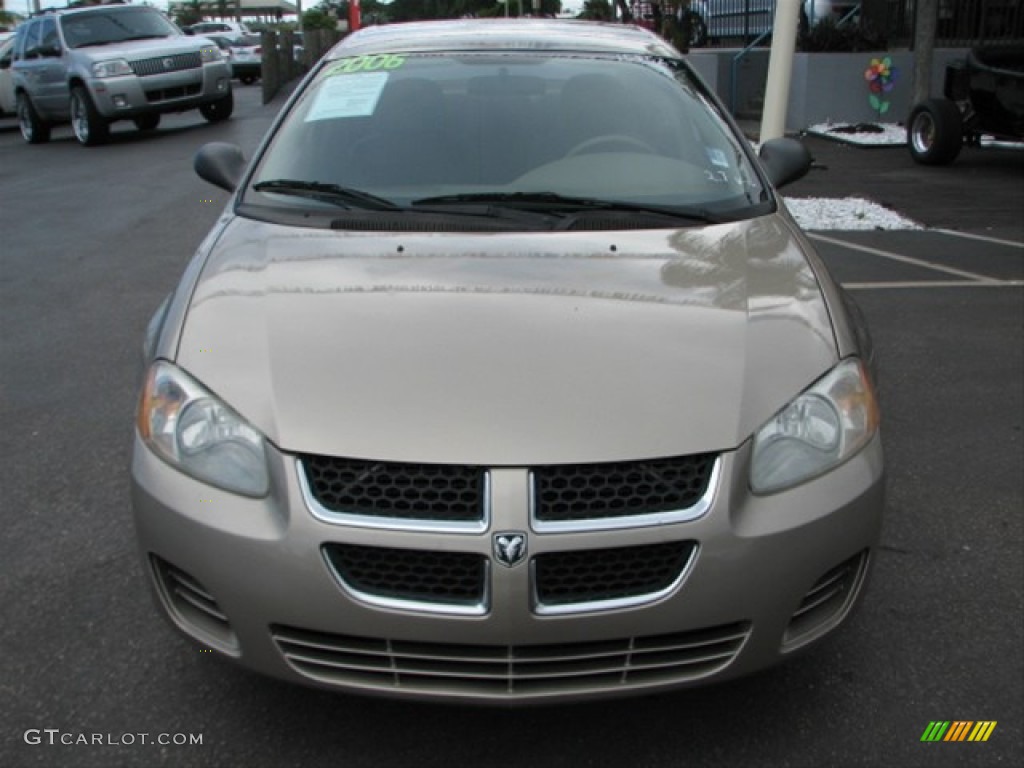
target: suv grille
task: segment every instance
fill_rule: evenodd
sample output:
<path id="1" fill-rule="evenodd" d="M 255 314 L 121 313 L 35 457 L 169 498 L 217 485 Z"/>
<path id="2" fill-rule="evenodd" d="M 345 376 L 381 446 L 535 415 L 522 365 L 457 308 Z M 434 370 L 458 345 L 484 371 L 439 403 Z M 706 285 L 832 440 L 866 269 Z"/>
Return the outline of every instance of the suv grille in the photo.
<path id="1" fill-rule="evenodd" d="M 541 605 L 564 605 L 647 596 L 666 590 L 678 580 L 697 548 L 696 542 L 680 541 L 641 546 L 583 551 L 566 551 L 539 555 L 535 558 L 537 598 Z"/>
<path id="2" fill-rule="evenodd" d="M 391 518 L 466 522 L 481 521 L 484 517 L 484 470 L 478 467 L 454 465 L 409 464 L 356 460 L 322 456 L 304 456 L 301 461 L 313 498 L 327 510 L 338 513 Z"/>
<path id="3" fill-rule="evenodd" d="M 714 454 L 696 454 L 690 456 L 630 462 L 547 466 L 534 469 L 536 519 L 543 521 L 570 521 L 630 516 L 685 509 L 694 505 L 706 492 L 716 458 Z"/>
<path id="4" fill-rule="evenodd" d="M 288 664 L 302 676 L 325 684 L 373 690 L 417 692 L 450 696 L 471 695 L 507 700 L 549 694 L 581 694 L 677 683 L 698 679 L 725 668 L 737 655 L 750 633 L 749 623 L 738 623 L 674 634 L 549 645 L 511 646 L 482 646 L 380 639 L 330 634 L 282 626 L 271 626 L 272 636 Z"/>
<path id="5" fill-rule="evenodd" d="M 129 62 L 130 67 L 135 75 L 142 77 L 189 69 L 202 68 L 201 54 L 197 52 L 188 53 L 181 53 Z"/>
<path id="6" fill-rule="evenodd" d="M 485 557 L 470 553 L 412 550 L 342 544 L 327 544 L 323 549 L 325 556 L 344 585 L 372 600 L 376 598 L 454 605 L 481 605 L 485 598 L 486 562 Z"/>

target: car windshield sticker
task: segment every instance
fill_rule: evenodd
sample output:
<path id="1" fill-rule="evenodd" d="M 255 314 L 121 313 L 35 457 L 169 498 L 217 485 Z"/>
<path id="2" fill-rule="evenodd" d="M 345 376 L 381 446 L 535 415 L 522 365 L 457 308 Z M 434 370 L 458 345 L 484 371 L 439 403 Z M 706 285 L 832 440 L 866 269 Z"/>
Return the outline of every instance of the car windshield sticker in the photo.
<path id="1" fill-rule="evenodd" d="M 716 166 L 725 168 L 729 168 L 729 164 L 725 153 L 721 149 L 709 147 L 705 147 L 705 151 L 711 163 Z"/>
<path id="2" fill-rule="evenodd" d="M 351 74 L 361 72 L 393 71 L 401 67 L 405 62 L 405 56 L 393 54 L 379 54 L 354 57 L 340 61 L 330 66 L 325 72 L 324 77 L 331 77 L 342 74 Z"/>
<path id="3" fill-rule="evenodd" d="M 324 80 L 306 117 L 305 122 L 340 118 L 368 116 L 373 114 L 380 96 L 390 76 L 385 72 L 373 72 L 336 76 Z"/>

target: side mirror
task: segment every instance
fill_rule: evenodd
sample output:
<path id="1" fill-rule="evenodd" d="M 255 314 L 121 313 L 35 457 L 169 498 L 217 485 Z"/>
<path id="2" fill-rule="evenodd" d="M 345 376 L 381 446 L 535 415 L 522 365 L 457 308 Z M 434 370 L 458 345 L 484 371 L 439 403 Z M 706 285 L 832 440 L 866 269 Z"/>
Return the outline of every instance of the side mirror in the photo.
<path id="1" fill-rule="evenodd" d="M 242 150 L 237 145 L 221 142 L 211 142 L 201 147 L 194 158 L 194 168 L 199 177 L 229 192 L 235 191 L 246 165 Z"/>
<path id="2" fill-rule="evenodd" d="M 803 177 L 809 171 L 812 161 L 810 153 L 802 143 L 794 139 L 788 138 L 776 138 L 766 142 L 760 147 L 759 156 L 761 163 L 771 182 L 776 188 L 780 188 Z"/>

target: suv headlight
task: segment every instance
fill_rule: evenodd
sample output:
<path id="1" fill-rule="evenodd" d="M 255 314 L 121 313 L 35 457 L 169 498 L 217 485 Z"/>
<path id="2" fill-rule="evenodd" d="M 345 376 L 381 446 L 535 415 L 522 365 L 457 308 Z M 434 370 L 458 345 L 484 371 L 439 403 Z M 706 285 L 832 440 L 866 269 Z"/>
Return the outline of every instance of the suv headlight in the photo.
<path id="1" fill-rule="evenodd" d="M 878 429 L 879 411 L 874 391 L 863 363 L 854 357 L 841 362 L 827 374 L 791 402 L 755 433 L 751 471 L 751 488 L 756 493 L 773 493 L 793 486 L 820 475 L 844 462 L 868 443 Z"/>
<path id="2" fill-rule="evenodd" d="M 224 58 L 219 48 L 215 45 L 211 45 L 209 46 L 203 46 L 200 50 L 202 62 L 207 63 L 219 61 Z"/>
<path id="3" fill-rule="evenodd" d="M 92 69 L 93 73 L 96 78 L 106 78 L 118 76 L 132 75 L 133 72 L 128 62 L 124 59 L 114 59 L 110 60 L 97 62 L 92 65 Z"/>
<path id="4" fill-rule="evenodd" d="M 169 464 L 202 481 L 229 491 L 256 497 L 265 496 L 269 489 L 269 478 L 266 465 L 266 450 L 263 436 L 227 406 L 177 367 L 165 361 L 157 361 L 149 369 L 143 389 L 137 417 L 137 427 L 144 442 Z"/>

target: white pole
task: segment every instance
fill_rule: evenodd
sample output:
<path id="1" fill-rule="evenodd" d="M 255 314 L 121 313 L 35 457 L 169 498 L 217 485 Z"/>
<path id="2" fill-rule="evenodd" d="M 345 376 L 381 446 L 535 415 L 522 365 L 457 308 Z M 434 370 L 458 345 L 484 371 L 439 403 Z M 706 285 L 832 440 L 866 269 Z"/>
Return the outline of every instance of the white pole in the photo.
<path id="1" fill-rule="evenodd" d="M 784 136 L 787 109 L 799 18 L 800 0 L 778 0 L 775 16 L 760 136 L 760 142 Z"/>

